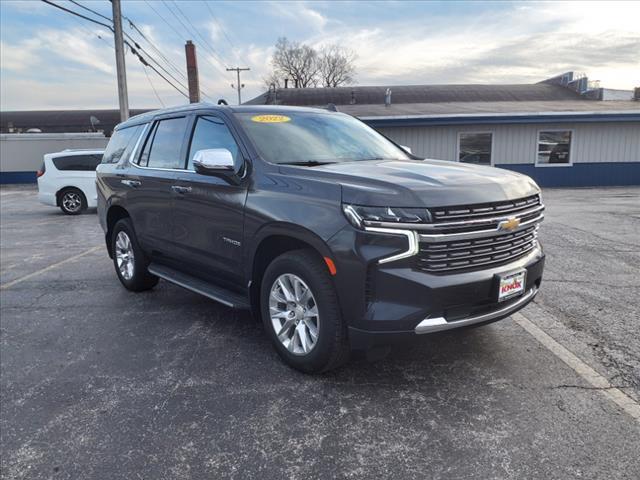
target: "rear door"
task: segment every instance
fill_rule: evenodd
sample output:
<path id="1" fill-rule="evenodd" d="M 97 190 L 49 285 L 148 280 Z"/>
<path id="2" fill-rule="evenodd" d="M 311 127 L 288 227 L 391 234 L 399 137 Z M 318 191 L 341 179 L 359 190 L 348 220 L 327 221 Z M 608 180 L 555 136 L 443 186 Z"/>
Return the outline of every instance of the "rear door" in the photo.
<path id="1" fill-rule="evenodd" d="M 180 185 L 184 189 L 176 195 L 174 215 L 174 239 L 177 248 L 190 272 L 199 276 L 228 286 L 241 285 L 242 281 L 243 223 L 243 212 L 247 194 L 247 181 L 242 178 L 237 186 L 221 178 L 196 173 L 193 168 L 193 157 L 198 150 L 223 148 L 229 150 L 234 158 L 236 171 L 239 177 L 243 176 L 247 170 L 241 145 L 232 131 L 222 117 L 208 113 L 194 116 L 188 142 L 186 171 L 180 173 Z"/>
<path id="2" fill-rule="evenodd" d="M 158 260 L 175 258 L 172 235 L 174 198 L 175 194 L 173 187 L 177 186 L 179 173 L 184 171 L 187 127 L 190 119 L 187 115 L 160 118 L 153 123 L 142 148 L 121 181 L 127 190 L 126 204 L 132 218 L 137 236 L 144 250 L 153 258 Z"/>

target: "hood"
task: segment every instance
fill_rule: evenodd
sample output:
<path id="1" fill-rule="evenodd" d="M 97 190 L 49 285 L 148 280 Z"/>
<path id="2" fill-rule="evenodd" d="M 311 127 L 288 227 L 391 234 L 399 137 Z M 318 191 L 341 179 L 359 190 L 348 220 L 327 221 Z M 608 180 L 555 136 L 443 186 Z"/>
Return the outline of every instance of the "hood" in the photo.
<path id="1" fill-rule="evenodd" d="M 538 193 L 539 189 L 535 182 L 527 176 L 507 170 L 447 161 L 432 160 L 416 161 L 367 161 L 338 163 L 312 167 L 280 167 L 286 175 L 301 176 L 338 183 L 342 186 L 342 201 L 346 203 L 375 206 L 410 207 L 432 207 L 494 202 L 517 199 Z"/>

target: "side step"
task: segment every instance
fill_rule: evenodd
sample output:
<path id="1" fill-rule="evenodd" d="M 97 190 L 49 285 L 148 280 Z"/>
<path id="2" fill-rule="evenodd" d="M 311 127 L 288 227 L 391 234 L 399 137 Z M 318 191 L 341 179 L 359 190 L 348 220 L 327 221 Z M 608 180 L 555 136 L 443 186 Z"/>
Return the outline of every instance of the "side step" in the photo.
<path id="1" fill-rule="evenodd" d="M 147 268 L 150 273 L 186 289 L 202 295 L 232 308 L 239 309 L 250 309 L 250 303 L 246 297 L 213 284 L 163 265 L 153 263 Z"/>

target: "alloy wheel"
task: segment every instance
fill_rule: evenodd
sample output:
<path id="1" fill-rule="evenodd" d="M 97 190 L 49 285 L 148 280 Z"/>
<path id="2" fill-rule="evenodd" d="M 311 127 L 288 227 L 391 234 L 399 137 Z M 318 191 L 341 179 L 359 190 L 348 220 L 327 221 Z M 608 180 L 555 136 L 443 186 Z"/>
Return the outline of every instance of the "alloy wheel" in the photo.
<path id="1" fill-rule="evenodd" d="M 132 244 L 130 238 L 124 231 L 119 231 L 116 238 L 115 252 L 118 269 L 122 277 L 126 280 L 130 280 L 134 274 L 134 254 Z"/>
<path id="2" fill-rule="evenodd" d="M 62 198 L 62 204 L 64 208 L 68 211 L 72 213 L 76 213 L 81 209 L 82 205 L 82 200 L 79 194 L 75 192 L 66 192 Z"/>
<path id="3" fill-rule="evenodd" d="M 279 276 L 274 282 L 271 288 L 269 298 L 269 313 L 273 327 L 278 339 L 287 350 L 296 355 L 306 355 L 311 352 L 317 343 L 320 325 L 320 319 L 317 305 L 313 293 L 306 283 L 296 275 L 287 273 Z"/>

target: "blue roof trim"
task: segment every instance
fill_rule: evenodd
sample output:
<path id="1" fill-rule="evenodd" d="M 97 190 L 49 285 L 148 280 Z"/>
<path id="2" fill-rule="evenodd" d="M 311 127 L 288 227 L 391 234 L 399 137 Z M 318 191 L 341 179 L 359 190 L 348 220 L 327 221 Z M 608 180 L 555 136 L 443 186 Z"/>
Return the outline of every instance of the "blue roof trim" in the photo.
<path id="1" fill-rule="evenodd" d="M 364 117 L 360 119 L 367 124 L 374 127 L 419 126 L 440 125 L 489 124 L 557 123 L 567 122 L 576 123 L 619 122 L 640 122 L 640 112 L 632 113 L 600 114 L 567 114 L 539 115 L 535 114 L 529 115 L 513 115 L 497 116 L 493 114 L 489 116 L 478 115 L 468 116 L 457 116 L 453 117 L 447 116 L 439 117 L 435 116 L 423 117 L 414 117 L 384 118 L 378 119 L 370 117 Z"/>

